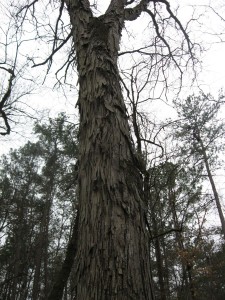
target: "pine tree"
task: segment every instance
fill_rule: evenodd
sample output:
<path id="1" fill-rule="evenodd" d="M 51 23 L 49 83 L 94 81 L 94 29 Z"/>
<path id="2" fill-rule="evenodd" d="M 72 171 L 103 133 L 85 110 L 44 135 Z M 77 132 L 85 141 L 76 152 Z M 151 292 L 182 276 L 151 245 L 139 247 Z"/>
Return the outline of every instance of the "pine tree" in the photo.
<path id="1" fill-rule="evenodd" d="M 223 102 L 223 96 L 219 96 L 218 100 L 209 95 L 202 94 L 199 96 L 190 96 L 184 101 L 178 101 L 175 103 L 180 119 L 176 124 L 175 132 L 175 136 L 183 142 L 182 150 L 189 159 L 193 159 L 196 164 L 203 164 L 207 174 L 209 182 L 210 182 L 216 205 L 221 223 L 221 227 L 224 238 L 225 238 L 225 220 L 223 211 L 213 176 L 212 169 L 214 168 L 217 161 L 216 159 L 219 151 L 224 145 L 220 143 L 220 139 L 224 131 L 224 123 L 220 121 L 217 117 Z"/>

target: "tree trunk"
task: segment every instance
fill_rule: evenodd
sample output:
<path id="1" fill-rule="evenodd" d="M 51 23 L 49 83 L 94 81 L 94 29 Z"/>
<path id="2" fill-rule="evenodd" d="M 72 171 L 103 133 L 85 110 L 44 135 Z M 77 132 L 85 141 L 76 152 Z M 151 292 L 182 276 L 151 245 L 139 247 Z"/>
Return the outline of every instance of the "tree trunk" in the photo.
<path id="1" fill-rule="evenodd" d="M 44 209 L 44 214 L 41 221 L 40 227 L 40 231 L 38 236 L 38 240 L 35 255 L 35 269 L 33 283 L 32 295 L 32 299 L 35 300 L 39 299 L 40 290 L 41 282 L 41 277 L 42 273 L 41 269 L 43 261 L 45 257 L 46 251 L 43 251 L 48 247 L 47 242 L 48 228 L 47 219 L 48 219 L 47 215 L 49 215 L 50 211 L 50 204 L 47 202 Z M 46 200 L 49 201 L 49 199 Z"/>
<path id="2" fill-rule="evenodd" d="M 198 138 L 198 142 L 200 143 L 203 159 L 206 169 L 207 173 L 212 189 L 216 204 L 220 219 L 222 227 L 222 232 L 225 240 L 225 220 L 221 205 L 217 190 L 213 178 L 208 161 L 208 159 L 204 145 L 199 133 Z"/>
<path id="3" fill-rule="evenodd" d="M 62 299 L 63 295 L 63 291 L 65 287 L 72 268 L 74 261 L 76 253 L 77 247 L 77 243 L 78 223 L 79 216 L 78 211 L 75 222 L 75 223 L 73 227 L 72 235 L 68 244 L 65 258 L 62 265 L 60 270 L 58 273 L 54 283 L 51 291 L 47 299 L 48 300 L 58 300 Z"/>
<path id="4" fill-rule="evenodd" d="M 79 205 L 78 246 L 75 264 L 76 273 L 76 299 L 83 300 L 102 300 L 109 299 L 122 300 L 131 299 L 148 300 L 153 299 L 150 270 L 148 240 L 146 229 L 146 206 L 142 198 L 142 179 L 134 153 L 131 141 L 125 107 L 122 95 L 117 64 L 117 56 L 121 32 L 123 25 L 123 18 L 116 9 L 99 18 L 94 18 L 88 8 L 88 1 L 66 1 L 74 32 L 74 38 L 77 57 L 80 90 L 78 103 L 80 113 L 79 152 Z"/>
<path id="5" fill-rule="evenodd" d="M 195 294 L 195 288 L 193 283 L 192 272 L 192 264 L 187 258 L 181 257 L 182 271 L 182 277 L 183 277 L 182 281 L 182 285 L 181 289 L 182 295 L 187 294 L 187 299 L 194 300 L 196 299 Z M 169 203 L 171 208 L 173 224 L 174 224 L 174 228 L 178 228 L 182 227 L 179 225 L 181 225 L 178 219 L 177 214 L 175 203 L 176 203 L 176 193 L 171 189 L 169 189 L 168 200 L 169 198 Z M 175 234 L 175 238 L 177 245 L 178 249 L 183 253 L 187 251 L 184 244 L 184 238 L 182 234 L 182 232 L 176 231 Z M 183 282 L 185 286 L 185 290 L 183 284 Z"/>
<path id="6" fill-rule="evenodd" d="M 57 158 L 57 147 L 55 143 L 54 150 L 45 161 L 46 170 L 43 172 L 45 181 L 43 187 L 43 192 L 45 199 L 45 203 L 42 217 L 40 227 L 40 231 L 38 237 L 38 242 L 36 251 L 35 256 L 35 270 L 33 284 L 32 296 L 32 300 L 36 300 L 40 298 L 40 289 L 44 295 L 44 299 L 46 299 L 49 292 L 49 287 L 48 264 L 48 254 L 49 234 L 49 230 L 50 216 L 52 204 L 54 196 L 54 191 L 55 193 L 54 186 L 55 176 L 57 168 L 56 164 Z M 43 279 L 44 287 L 41 289 L 41 278 L 43 275 Z"/>
<path id="7" fill-rule="evenodd" d="M 162 300 L 166 300 L 167 298 L 166 290 L 164 282 L 163 262 L 163 260 L 160 246 L 160 242 L 159 237 L 156 237 L 155 239 L 155 248 L 156 262 L 158 275 L 160 291 L 160 299 Z M 154 230 L 154 235 L 157 236 L 158 233 L 155 221 L 156 221 L 154 217 L 152 219 Z"/>
<path id="8" fill-rule="evenodd" d="M 165 300 L 167 299 L 168 291 L 165 286 L 165 280 L 164 275 L 165 277 L 165 271 L 163 267 L 163 258 L 161 249 L 160 240 L 158 236 L 159 230 L 158 230 L 160 226 L 159 222 L 157 222 L 157 220 L 154 207 L 150 207 L 151 213 L 151 217 L 153 232 L 154 241 L 155 249 L 156 264 L 157 270 L 158 280 L 160 296 L 160 300 Z M 155 195 L 156 199 L 155 201 L 157 201 L 159 204 L 160 198 L 159 200 L 159 195 Z M 153 199 L 150 198 L 150 196 L 149 194 L 150 203 L 153 204 Z M 150 185 L 149 187 L 149 192 L 150 190 Z M 155 207 L 155 202 L 154 204 Z"/>

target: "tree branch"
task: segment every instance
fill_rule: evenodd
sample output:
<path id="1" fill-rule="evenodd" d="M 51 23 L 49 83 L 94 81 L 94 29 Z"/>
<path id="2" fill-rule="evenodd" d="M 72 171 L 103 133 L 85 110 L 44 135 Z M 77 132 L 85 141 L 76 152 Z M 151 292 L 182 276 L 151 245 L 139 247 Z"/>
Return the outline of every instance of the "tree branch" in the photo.
<path id="1" fill-rule="evenodd" d="M 127 1 L 126 4 L 127 5 L 129 5 L 133 3 L 134 2 L 136 1 L 134 0 L 129 0 L 131 1 Z"/>
<path id="2" fill-rule="evenodd" d="M 108 13 L 115 10 L 116 11 L 120 13 L 122 13 L 124 10 L 124 8 L 127 4 L 127 0 L 111 0 L 111 1 L 106 12 L 107 13 Z"/>
<path id="3" fill-rule="evenodd" d="M 39 1 L 37 0 L 32 1 L 30 4 L 25 5 L 17 12 L 16 16 L 17 16 L 24 10 L 26 10 L 25 14 L 25 16 L 28 10 L 32 5 L 33 7 L 35 3 Z"/>
<path id="4" fill-rule="evenodd" d="M 133 21 L 137 19 L 145 9 L 147 9 L 148 4 L 151 2 L 156 2 L 152 0 L 141 0 L 139 4 L 132 8 L 129 8 L 125 9 L 125 14 L 124 12 L 125 18 L 125 20 L 129 21 Z"/>
<path id="5" fill-rule="evenodd" d="M 192 57 L 192 50 L 193 46 L 187 33 L 183 27 L 181 23 L 177 17 L 176 17 L 172 11 L 171 11 L 169 2 L 166 0 L 159 0 L 156 2 L 160 2 L 165 4 L 166 6 L 166 8 L 169 14 L 172 18 L 177 23 L 185 38 L 188 46 L 188 49 Z"/>
<path id="6" fill-rule="evenodd" d="M 164 153 L 164 149 L 163 146 L 162 146 L 159 144 L 155 143 L 155 141 L 152 141 L 142 138 L 140 140 L 154 145 L 161 148 L 162 152 L 163 153 L 159 156 L 162 157 L 163 157 Z"/>
<path id="7" fill-rule="evenodd" d="M 164 43 L 168 50 L 169 54 L 169 55 L 172 59 L 179 70 L 182 75 L 181 67 L 180 69 L 180 67 L 176 60 L 175 60 L 172 52 L 170 46 L 166 40 L 160 33 L 158 24 L 155 18 L 155 16 L 149 9 L 145 9 L 145 10 L 150 16 L 153 22 L 156 32 L 156 33 L 160 40 Z"/>
<path id="8" fill-rule="evenodd" d="M 0 132 L 0 135 L 4 135 L 2 136 L 10 134 L 11 129 L 9 124 L 8 119 L 5 112 L 2 110 L 0 110 L 1 117 L 3 118 L 6 128 L 6 131 L 4 132 Z"/>
<path id="9" fill-rule="evenodd" d="M 158 26 L 153 13 L 149 10 L 148 11 L 147 7 L 150 2 L 156 3 L 158 3 L 156 2 L 165 4 L 167 12 L 168 12 L 171 17 L 178 25 L 186 40 L 187 41 L 188 49 L 193 59 L 192 50 L 193 46 L 187 33 L 179 20 L 174 14 L 171 10 L 170 5 L 170 3 L 166 0 L 142 0 L 138 5 L 133 8 L 129 8 L 125 9 L 125 20 L 132 21 L 136 19 L 140 16 L 143 11 L 146 11 L 151 17 L 153 21 L 155 27 L 157 32 Z M 169 50 L 168 44 L 164 41 L 165 45 L 167 45 L 167 46 Z M 163 38 L 161 37 L 160 37 L 161 39 Z"/>
<path id="10" fill-rule="evenodd" d="M 155 236 L 152 236 L 151 239 L 152 240 L 168 234 L 175 232 L 182 232 L 182 228 L 174 228 L 170 229 Z"/>
<path id="11" fill-rule="evenodd" d="M 89 0 L 64 0 L 67 6 L 68 10 L 75 9 L 76 12 L 77 8 L 79 8 L 79 9 L 87 12 L 92 15 L 92 10 L 91 12 L 90 4 Z"/>
<path id="12" fill-rule="evenodd" d="M 59 8 L 59 14 L 56 22 L 54 34 L 54 39 L 53 43 L 52 52 L 55 50 L 57 42 L 57 38 L 58 28 L 59 22 L 61 18 L 64 6 L 64 0 L 62 0 L 61 3 L 61 4 Z M 50 59 L 49 62 L 50 63 L 49 68 L 50 68 L 52 63 L 52 59 Z"/>
<path id="13" fill-rule="evenodd" d="M 9 125 L 7 116 L 4 110 L 4 107 L 7 101 L 10 97 L 12 92 L 12 89 L 13 81 L 15 77 L 14 71 L 11 69 L 7 69 L 3 67 L 0 67 L 2 69 L 7 71 L 12 75 L 10 75 L 8 87 L 0 102 L 0 114 L 4 121 L 6 127 L 6 131 L 2 132 L 0 132 L 0 135 L 5 135 L 9 134 L 11 129 L 10 130 L 10 125 Z"/>
<path id="14" fill-rule="evenodd" d="M 44 62 L 36 64 L 35 64 L 31 67 L 35 67 L 39 66 L 44 65 L 48 62 L 50 62 L 50 65 L 52 60 L 52 59 L 55 53 L 57 53 L 68 41 L 72 36 L 72 31 L 71 31 L 65 40 L 57 47 L 54 49 L 53 47 L 53 50 L 51 54 L 49 56 Z"/>

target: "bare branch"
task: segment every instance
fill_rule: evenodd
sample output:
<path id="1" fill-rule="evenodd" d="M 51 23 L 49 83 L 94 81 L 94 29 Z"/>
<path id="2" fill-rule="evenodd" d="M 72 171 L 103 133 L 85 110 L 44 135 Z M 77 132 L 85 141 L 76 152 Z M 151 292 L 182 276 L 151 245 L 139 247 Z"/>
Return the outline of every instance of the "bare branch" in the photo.
<path id="1" fill-rule="evenodd" d="M 182 228 L 174 228 L 170 229 L 155 236 L 152 236 L 151 239 L 152 240 L 168 234 L 175 232 L 182 232 Z"/>
<path id="2" fill-rule="evenodd" d="M 10 134 L 11 129 L 9 124 L 8 119 L 5 112 L 2 110 L 0 110 L 1 116 L 3 119 L 6 127 L 6 131 L 2 132 L 0 132 L 0 135 L 4 135 L 2 136 Z"/>
<path id="3" fill-rule="evenodd" d="M 72 30 L 67 37 L 59 46 L 54 49 L 53 50 L 51 54 L 49 56 L 44 62 L 36 64 L 35 64 L 31 67 L 35 67 L 39 66 L 44 65 L 49 62 L 50 62 L 50 67 L 51 65 L 52 59 L 55 53 L 57 53 L 68 41 L 72 36 Z M 49 72 L 49 67 L 48 70 Z"/>
<path id="4" fill-rule="evenodd" d="M 4 110 L 4 107 L 6 103 L 10 97 L 12 92 L 12 89 L 13 81 L 15 77 L 13 70 L 7 69 L 3 67 L 0 68 L 3 69 L 9 72 L 12 75 L 10 75 L 8 87 L 0 102 L 0 114 L 3 119 L 4 122 L 6 127 L 6 131 L 2 132 L 0 132 L 0 135 L 6 135 L 10 133 L 10 127 L 9 125 L 7 116 Z"/>
<path id="5" fill-rule="evenodd" d="M 61 3 L 60 7 L 59 8 L 59 14 L 56 22 L 54 34 L 54 39 L 53 44 L 52 51 L 53 53 L 56 47 L 57 42 L 57 38 L 58 28 L 59 22 L 61 18 L 64 6 L 64 0 L 62 0 Z M 49 61 L 49 68 L 51 67 L 52 61 L 52 57 Z"/>
<path id="6" fill-rule="evenodd" d="M 14 75 L 14 71 L 12 69 L 1 66 L 0 65 L 0 69 L 4 70 L 11 74 L 12 75 Z"/>
<path id="7" fill-rule="evenodd" d="M 120 56 L 128 54 L 132 54 L 137 53 L 150 56 L 157 56 L 155 55 L 162 56 L 167 56 L 166 54 L 160 53 L 156 51 L 152 52 L 143 51 L 144 49 L 148 49 L 152 47 L 154 45 L 152 44 L 147 46 L 146 46 L 136 49 L 124 51 L 123 52 L 119 52 L 118 56 Z"/>
<path id="8" fill-rule="evenodd" d="M 135 0 L 129 0 L 131 1 L 127 1 L 126 4 L 127 5 L 129 5 L 135 2 Z"/>
<path id="9" fill-rule="evenodd" d="M 137 19 L 145 9 L 147 9 L 148 4 L 151 2 L 156 2 L 152 0 L 141 0 L 139 4 L 132 8 L 129 8 L 125 9 L 125 20 L 129 21 L 133 21 Z"/>
<path id="10" fill-rule="evenodd" d="M 161 148 L 162 152 L 163 153 L 159 156 L 162 158 L 164 154 L 164 149 L 162 145 L 161 147 L 161 145 L 156 143 L 155 141 L 152 141 L 142 138 L 140 140 L 154 145 Z"/>
<path id="11" fill-rule="evenodd" d="M 166 40 L 160 33 L 158 24 L 155 18 L 155 16 L 149 9 L 145 9 L 146 12 L 151 16 L 156 32 L 156 33 L 159 38 L 166 46 L 168 50 L 169 54 L 169 55 L 173 60 L 175 64 L 179 70 L 182 76 L 182 72 L 180 67 L 176 60 L 175 60 L 172 52 L 170 46 Z"/>
<path id="12" fill-rule="evenodd" d="M 179 20 L 174 14 L 172 11 L 171 11 L 169 2 L 166 0 L 158 0 L 158 2 L 161 2 L 165 4 L 166 6 L 166 8 L 169 14 L 174 20 L 178 25 L 186 40 L 188 47 L 190 55 L 192 56 L 193 54 L 192 52 L 193 46 L 187 33 Z"/>
<path id="13" fill-rule="evenodd" d="M 79 11 L 80 10 L 86 11 L 87 13 L 92 15 L 92 10 L 91 12 L 90 4 L 89 0 L 65 0 L 65 2 L 68 8 L 68 10 L 72 10 L 74 9 Z"/>
<path id="14" fill-rule="evenodd" d="M 127 0 L 111 0 L 111 1 L 107 10 L 106 13 L 108 13 L 114 10 L 116 10 L 118 12 L 122 13 L 124 9 L 125 5 L 127 5 Z"/>
<path id="15" fill-rule="evenodd" d="M 34 6 L 35 3 L 39 1 L 37 0 L 35 0 L 33 1 L 29 4 L 25 5 L 17 12 L 16 16 L 18 16 L 21 12 L 25 10 L 25 16 L 27 12 L 30 7 Z"/>

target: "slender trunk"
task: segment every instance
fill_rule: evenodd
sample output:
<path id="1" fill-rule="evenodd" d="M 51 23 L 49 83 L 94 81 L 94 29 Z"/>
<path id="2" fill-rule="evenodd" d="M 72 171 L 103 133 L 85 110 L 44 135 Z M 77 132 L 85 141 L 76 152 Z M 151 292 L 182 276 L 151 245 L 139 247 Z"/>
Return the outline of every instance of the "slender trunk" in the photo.
<path id="1" fill-rule="evenodd" d="M 167 298 L 167 293 L 164 282 L 163 261 L 162 255 L 161 251 L 159 238 L 157 237 L 155 239 L 155 246 L 156 262 L 158 274 L 160 291 L 160 299 L 162 300 L 166 300 Z M 158 230 L 154 230 L 156 229 L 154 225 L 155 220 L 153 219 L 152 219 L 154 231 L 154 235 L 158 236 L 156 235 L 158 234 Z"/>
<path id="2" fill-rule="evenodd" d="M 32 297 L 33 300 L 35 300 L 39 299 L 40 288 L 41 282 L 41 267 L 45 257 L 45 250 L 48 245 L 47 245 L 48 225 L 48 216 L 50 212 L 50 208 L 51 204 L 49 203 L 50 199 L 47 199 L 47 201 L 45 205 L 44 212 L 41 222 L 40 227 L 40 232 L 38 238 L 37 247 L 35 255 L 35 270 L 33 282 Z"/>
<path id="3" fill-rule="evenodd" d="M 44 287 L 43 292 L 45 299 L 47 298 L 49 277 L 48 276 L 48 254 L 49 234 L 50 212 L 51 212 L 52 202 L 54 197 L 54 193 L 55 167 L 55 163 L 57 159 L 57 152 L 56 147 L 53 153 L 46 162 L 46 165 L 50 165 L 46 172 L 45 176 L 46 180 L 46 186 L 44 186 L 45 200 L 46 201 L 44 207 L 43 215 L 41 221 L 40 228 L 40 232 L 38 238 L 38 245 L 35 256 L 35 270 L 33 284 L 32 296 L 32 300 L 36 300 L 40 298 L 41 275 L 43 274 Z M 42 263 L 43 264 L 43 273 L 42 271 Z"/>
<path id="4" fill-rule="evenodd" d="M 73 229 L 71 238 L 68 244 L 65 259 L 53 285 L 52 289 L 47 299 L 48 300 L 58 300 L 62 299 L 63 293 L 63 291 L 65 287 L 72 268 L 76 253 L 77 247 L 77 243 L 78 225 L 78 221 L 79 217 L 77 212 L 77 214 L 75 222 Z"/>
<path id="5" fill-rule="evenodd" d="M 148 239 L 146 229 L 146 206 L 141 196 L 143 192 L 142 187 L 142 180 L 132 146 L 125 106 L 123 101 L 117 65 L 117 56 L 121 31 L 123 25 L 116 12 L 100 18 L 93 18 L 85 7 L 79 8 L 79 2 L 75 7 L 68 6 L 71 22 L 75 30 L 74 36 L 78 67 L 80 88 L 78 105 L 80 110 L 79 155 L 79 205 L 78 246 L 75 266 L 76 282 L 76 299 L 83 300 L 103 300 L 108 299 L 123 300 L 130 299 L 149 300 L 153 299 L 150 271 Z"/>
<path id="6" fill-rule="evenodd" d="M 192 264 L 186 258 L 184 263 L 184 261 L 182 261 L 182 265 L 183 281 L 185 284 L 186 289 L 188 289 L 190 296 L 190 300 L 194 300 L 196 299 L 195 294 L 195 290 L 192 277 Z M 169 190 L 169 194 L 168 196 L 170 204 L 172 215 L 174 226 L 175 228 L 179 228 L 180 226 L 178 219 L 176 210 L 175 203 L 176 198 L 175 193 L 173 190 Z M 177 245 L 180 251 L 185 252 L 186 250 L 183 241 L 183 237 L 181 232 L 176 231 L 175 236 Z M 183 294 L 187 292 L 182 287 L 183 291 L 182 292 Z M 182 260 L 184 259 L 183 257 Z"/>
<path id="7" fill-rule="evenodd" d="M 49 245 L 49 232 L 50 218 L 51 210 L 55 192 L 55 179 L 57 175 L 57 168 L 58 150 L 56 140 L 53 143 L 53 149 L 51 149 L 52 144 L 48 150 L 49 155 L 46 159 L 45 164 L 45 168 L 43 172 L 44 180 L 42 188 L 42 196 L 45 200 L 44 208 L 40 226 L 40 231 L 38 239 L 38 247 L 35 256 L 35 270 L 33 284 L 32 296 L 32 300 L 36 300 L 42 298 L 46 299 L 49 292 L 49 283 L 50 281 L 48 271 L 49 267 L 48 263 L 49 257 L 48 249 Z M 42 295 L 40 297 L 40 291 Z"/>
<path id="8" fill-rule="evenodd" d="M 17 243 L 15 253 L 15 263 L 13 267 L 13 271 L 14 277 L 12 283 L 10 297 L 11 300 L 16 300 L 18 288 L 19 278 L 19 274 L 18 276 L 19 271 L 20 255 L 20 247 Z"/>
<path id="9" fill-rule="evenodd" d="M 24 235 L 26 238 L 26 227 L 25 225 L 26 221 L 26 217 L 24 200 L 23 195 L 21 195 L 21 199 L 19 194 L 15 193 L 17 196 L 17 202 L 16 200 L 17 210 L 16 209 L 17 220 L 15 224 L 14 223 L 15 229 L 15 236 L 14 234 L 15 242 L 14 246 L 15 248 L 15 253 L 13 259 L 14 260 L 13 265 L 13 273 L 12 271 L 13 278 L 11 290 L 11 298 L 9 299 L 13 300 L 18 299 L 16 298 L 20 296 L 20 291 L 19 287 L 21 283 L 22 279 L 22 274 L 26 273 L 25 272 L 24 267 L 25 256 L 24 258 L 24 253 L 26 250 L 26 242 L 24 238 Z M 27 191 L 29 190 L 28 188 Z"/>
<path id="10" fill-rule="evenodd" d="M 198 135 L 198 140 L 200 144 L 203 158 L 207 173 L 212 189 L 214 196 L 216 204 L 220 219 L 222 227 L 222 232 L 225 240 L 225 220 L 219 197 L 218 194 L 215 184 L 210 168 L 208 161 L 208 159 L 204 145 L 200 135 Z"/>
<path id="11" fill-rule="evenodd" d="M 48 214 L 48 219 L 47 221 L 45 230 L 46 234 L 44 242 L 43 262 L 43 274 L 44 280 L 43 299 L 47 299 L 47 298 L 49 291 L 51 278 L 50 275 L 48 261 L 49 263 L 49 253 L 48 249 L 49 243 L 49 216 Z"/>
<path id="12" fill-rule="evenodd" d="M 168 255 L 167 248 L 165 243 L 165 239 L 164 237 L 161 241 L 161 253 L 164 258 L 164 282 L 165 290 L 167 293 L 167 300 L 171 299 L 171 294 L 170 287 L 171 285 L 169 279 L 169 272 L 170 272 L 169 268 L 168 259 Z"/>
<path id="13" fill-rule="evenodd" d="M 155 236 L 154 242 L 155 248 L 156 263 L 157 269 L 158 278 L 159 282 L 160 298 L 162 300 L 166 300 L 167 298 L 168 291 L 166 291 L 165 282 L 164 277 L 165 273 L 163 269 L 163 259 L 161 251 L 160 240 L 158 236 L 158 225 L 159 227 L 157 220 L 156 221 L 155 208 L 153 207 L 151 207 L 151 217 L 153 232 L 153 236 Z M 157 202 L 161 200 L 159 198 L 157 195 Z M 153 203 L 153 201 L 150 197 L 150 203 Z"/>

